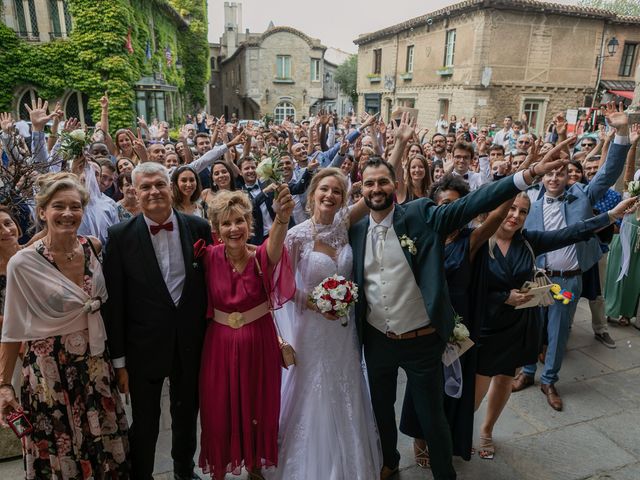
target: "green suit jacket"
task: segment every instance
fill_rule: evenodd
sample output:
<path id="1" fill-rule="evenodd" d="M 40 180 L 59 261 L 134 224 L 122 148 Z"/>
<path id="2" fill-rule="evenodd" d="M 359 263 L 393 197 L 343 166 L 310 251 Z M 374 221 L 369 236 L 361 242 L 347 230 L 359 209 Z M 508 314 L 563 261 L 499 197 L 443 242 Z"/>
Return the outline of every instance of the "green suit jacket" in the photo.
<path id="1" fill-rule="evenodd" d="M 438 206 L 430 199 L 422 198 L 403 205 L 396 205 L 393 217 L 393 224 L 395 232 L 399 238 L 405 235 L 413 241 L 417 250 L 415 254 L 411 254 L 407 248 L 403 248 L 403 253 L 412 270 L 416 283 L 421 291 L 425 307 L 432 325 L 443 340 L 448 341 L 454 326 L 454 311 L 450 302 L 444 269 L 444 243 L 447 235 L 453 231 L 463 227 L 479 214 L 492 210 L 519 192 L 510 176 L 499 181 L 486 185 L 458 200 L 449 204 Z M 375 302 L 379 299 L 367 299 L 364 290 L 364 260 L 369 227 L 369 215 L 350 228 L 349 235 L 354 257 L 354 280 L 359 287 L 359 296 L 355 309 L 355 314 L 359 339 L 362 344 L 369 302 Z"/>

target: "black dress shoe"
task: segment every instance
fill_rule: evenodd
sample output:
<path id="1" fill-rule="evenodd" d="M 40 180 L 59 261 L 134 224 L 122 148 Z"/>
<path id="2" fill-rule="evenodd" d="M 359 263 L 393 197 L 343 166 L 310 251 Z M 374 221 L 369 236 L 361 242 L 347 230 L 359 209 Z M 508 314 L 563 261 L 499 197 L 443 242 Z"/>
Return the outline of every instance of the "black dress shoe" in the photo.
<path id="1" fill-rule="evenodd" d="M 202 480 L 200 476 L 193 472 L 187 475 L 181 475 L 177 473 L 174 473 L 174 480 Z"/>

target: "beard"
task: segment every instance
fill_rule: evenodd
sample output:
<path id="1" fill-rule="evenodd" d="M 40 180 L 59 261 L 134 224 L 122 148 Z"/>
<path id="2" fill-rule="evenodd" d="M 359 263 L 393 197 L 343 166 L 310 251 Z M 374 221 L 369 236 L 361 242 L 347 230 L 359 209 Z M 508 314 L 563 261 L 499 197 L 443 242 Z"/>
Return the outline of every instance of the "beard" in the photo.
<path id="1" fill-rule="evenodd" d="M 373 211 L 380 211 L 385 210 L 393 204 L 394 200 L 394 194 L 392 193 L 384 197 L 384 201 L 380 204 L 374 204 L 372 200 L 367 196 L 364 197 L 365 204 Z"/>

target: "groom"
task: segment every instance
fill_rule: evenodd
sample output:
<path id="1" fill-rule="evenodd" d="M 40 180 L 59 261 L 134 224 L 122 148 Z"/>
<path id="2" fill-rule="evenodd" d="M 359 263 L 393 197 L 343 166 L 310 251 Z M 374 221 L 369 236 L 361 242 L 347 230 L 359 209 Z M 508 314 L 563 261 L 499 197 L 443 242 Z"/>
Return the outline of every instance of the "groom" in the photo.
<path id="1" fill-rule="evenodd" d="M 450 204 L 438 207 L 429 199 L 423 198 L 404 205 L 394 205 L 396 179 L 392 166 L 378 157 L 372 157 L 363 169 L 362 193 L 372 213 L 351 227 L 349 234 L 354 254 L 354 277 L 361 290 L 355 312 L 359 338 L 363 344 L 373 407 L 380 435 L 383 454 L 382 480 L 389 478 L 398 471 L 400 456 L 396 448 L 397 432 L 394 409 L 398 367 L 405 370 L 420 424 L 425 434 L 430 454 L 432 471 L 435 480 L 456 479 L 456 473 L 453 467 L 451 438 L 442 403 L 443 379 L 441 357 L 454 326 L 454 312 L 449 299 L 444 270 L 444 240 L 449 233 L 465 225 L 480 213 L 492 210 L 527 187 L 546 172 L 563 164 L 563 160 L 552 160 L 560 149 L 556 148 L 528 170 L 485 186 Z"/>

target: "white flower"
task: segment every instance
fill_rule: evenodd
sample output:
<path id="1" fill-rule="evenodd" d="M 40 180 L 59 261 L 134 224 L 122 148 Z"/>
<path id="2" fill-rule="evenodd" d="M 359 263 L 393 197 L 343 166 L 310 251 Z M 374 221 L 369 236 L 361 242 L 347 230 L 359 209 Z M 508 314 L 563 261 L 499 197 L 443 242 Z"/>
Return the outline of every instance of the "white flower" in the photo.
<path id="1" fill-rule="evenodd" d="M 630 181 L 628 184 L 627 190 L 631 196 L 635 196 L 640 195 L 640 181 Z"/>
<path id="2" fill-rule="evenodd" d="M 339 286 L 332 290 L 330 293 L 331 298 L 338 300 L 342 300 L 345 296 L 347 291 L 347 287 L 344 285 L 339 285 Z"/>
<path id="3" fill-rule="evenodd" d="M 403 235 L 399 238 L 402 249 L 403 248 L 407 248 L 408 250 L 412 255 L 416 255 L 417 251 L 414 241 L 410 239 L 407 235 Z"/>
<path id="4" fill-rule="evenodd" d="M 322 298 L 317 300 L 316 304 L 319 310 L 324 313 L 325 312 L 330 312 L 333 308 L 332 303 L 328 300 L 322 299 Z"/>
<path id="5" fill-rule="evenodd" d="M 269 180 L 273 178 L 274 174 L 274 167 L 273 162 L 271 158 L 266 158 L 260 162 L 256 169 L 256 173 L 258 177 L 262 180 Z"/>
<path id="6" fill-rule="evenodd" d="M 70 138 L 76 141 L 83 142 L 85 141 L 86 137 L 84 130 L 80 129 L 76 129 L 69 134 Z"/>
<path id="7" fill-rule="evenodd" d="M 467 328 L 463 323 L 460 322 L 455 325 L 453 332 L 453 337 L 455 338 L 456 342 L 462 342 L 469 338 L 470 334 L 468 329 Z"/>

